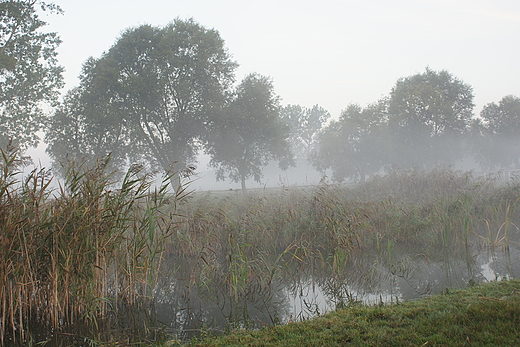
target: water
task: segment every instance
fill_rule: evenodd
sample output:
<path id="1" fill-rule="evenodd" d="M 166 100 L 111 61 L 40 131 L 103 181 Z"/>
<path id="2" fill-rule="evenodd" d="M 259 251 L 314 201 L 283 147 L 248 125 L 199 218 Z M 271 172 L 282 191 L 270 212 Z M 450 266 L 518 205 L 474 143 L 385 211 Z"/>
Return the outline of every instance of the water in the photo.
<path id="1" fill-rule="evenodd" d="M 420 253 L 413 250 L 401 251 L 391 259 L 368 253 L 358 254 L 341 272 L 313 271 L 306 269 L 295 276 L 287 275 L 277 276 L 271 283 L 261 284 L 251 281 L 238 290 L 226 286 L 225 282 L 209 281 L 205 286 L 193 280 L 174 276 L 163 282 L 163 286 L 157 290 L 158 301 L 156 306 L 158 320 L 166 326 L 169 333 L 181 339 L 186 339 L 206 331 L 221 333 L 237 327 L 257 328 L 268 325 L 280 324 L 312 318 L 338 308 L 344 307 L 361 302 L 371 305 L 417 299 L 446 291 L 446 289 L 461 288 L 472 284 L 520 277 L 520 248 L 510 246 L 506 249 L 501 248 L 492 253 L 481 247 L 473 247 L 469 254 L 457 254 L 439 258 L 434 256 L 439 252 L 433 251 L 429 254 Z"/>

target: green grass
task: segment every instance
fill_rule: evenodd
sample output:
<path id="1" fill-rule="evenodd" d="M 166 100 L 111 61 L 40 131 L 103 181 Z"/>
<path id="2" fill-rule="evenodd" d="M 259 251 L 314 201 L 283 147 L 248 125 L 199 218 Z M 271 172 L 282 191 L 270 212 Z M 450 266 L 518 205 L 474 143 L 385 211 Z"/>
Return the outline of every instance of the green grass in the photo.
<path id="1" fill-rule="evenodd" d="M 256 330 L 240 330 L 221 337 L 207 337 L 201 340 L 183 344 L 184 346 L 362 346 L 520 346 L 520 280 L 512 280 L 489 283 L 461 290 L 453 291 L 419 300 L 386 305 L 372 306 L 356 305 L 342 309 L 312 320 Z M 181 345 L 172 340 L 169 345 Z"/>

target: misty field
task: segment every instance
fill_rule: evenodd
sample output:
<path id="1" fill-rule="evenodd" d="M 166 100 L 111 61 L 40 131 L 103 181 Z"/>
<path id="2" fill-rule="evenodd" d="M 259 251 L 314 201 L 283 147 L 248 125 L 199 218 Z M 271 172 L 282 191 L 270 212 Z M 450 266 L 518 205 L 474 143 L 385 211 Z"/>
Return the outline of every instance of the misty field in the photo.
<path id="1" fill-rule="evenodd" d="M 3 250 L 0 260 L 0 337 L 3 345 L 44 342 L 57 346 L 83 342 L 92 344 L 165 341 L 209 334 L 218 334 L 238 328 L 252 328 L 286 323 L 319 316 L 325 312 L 363 302 L 375 304 L 418 298 L 453 288 L 496 279 L 511 279 L 519 276 L 519 219 L 520 183 L 516 180 L 501 181 L 490 177 L 474 177 L 470 174 L 439 169 L 431 171 L 395 171 L 355 186 L 327 185 L 250 191 L 245 195 L 239 192 L 171 192 L 172 175 L 166 175 L 161 184 L 155 185 L 139 166 L 133 166 L 120 183 L 113 183 L 104 162 L 89 170 L 71 167 L 59 188 L 51 188 L 52 177 L 44 170 L 36 170 L 23 176 L 17 171 L 17 156 L 3 153 L 0 193 L 1 243 Z"/>

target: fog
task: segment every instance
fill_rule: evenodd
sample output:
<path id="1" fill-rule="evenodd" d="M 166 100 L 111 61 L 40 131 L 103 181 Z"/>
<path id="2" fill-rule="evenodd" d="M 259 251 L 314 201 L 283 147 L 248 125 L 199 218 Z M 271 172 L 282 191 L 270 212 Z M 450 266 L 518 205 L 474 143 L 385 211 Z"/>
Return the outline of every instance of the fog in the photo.
<path id="1" fill-rule="evenodd" d="M 83 63 L 90 57 L 99 58 L 119 39 L 124 30 L 146 24 L 162 27 L 176 18 L 192 18 L 203 26 L 219 32 L 232 59 L 239 64 L 235 74 L 235 85 L 247 74 L 254 72 L 270 77 L 281 105 L 321 106 L 330 113 L 333 121 L 340 119 L 343 111 L 353 103 L 365 107 L 388 95 L 399 78 L 422 73 L 427 66 L 436 71 L 446 70 L 470 85 L 473 93 L 472 118 L 476 119 L 487 104 L 498 101 L 506 95 L 518 94 L 520 82 L 510 76 L 519 75 L 520 49 L 510 44 L 520 29 L 520 7 L 514 2 L 461 1 L 457 2 L 401 1 L 396 2 L 372 1 L 363 3 L 327 1 L 321 3 L 285 1 L 239 4 L 229 1 L 220 2 L 198 1 L 179 4 L 150 1 L 144 6 L 138 2 L 119 1 L 83 3 L 69 0 L 55 1 L 65 10 L 63 15 L 46 14 L 41 17 L 48 22 L 47 31 L 56 31 L 63 41 L 58 50 L 58 61 L 65 67 L 63 95 L 78 84 Z M 454 169 L 469 170 L 480 173 L 516 169 L 506 153 L 517 150 L 513 147 L 496 145 L 488 148 L 498 152 L 486 153 L 488 160 L 465 154 L 455 160 L 434 160 L 425 164 L 410 158 L 406 151 L 388 154 L 376 146 L 362 153 L 368 157 L 379 154 L 384 163 L 380 168 L 367 170 L 372 174 L 382 173 L 392 167 L 407 169 L 415 167 L 430 168 L 440 165 Z M 324 178 L 328 181 L 360 181 L 359 174 L 350 175 L 349 166 L 359 170 L 360 163 L 350 163 L 341 169 L 330 167 L 318 170 L 305 159 L 299 158 L 296 167 L 280 170 L 274 161 L 263 169 L 260 183 L 249 178 L 246 182 L 248 188 L 261 188 L 315 184 Z M 219 190 L 240 189 L 240 184 L 229 180 L 217 181 L 214 167 L 208 167 L 209 157 L 200 153 L 195 163 L 197 170 L 191 185 L 196 190 Z M 45 151 L 46 146 L 42 140 L 37 148 L 30 148 L 27 152 L 38 166 L 51 167 L 51 162 Z M 463 148 L 439 148 L 433 152 L 444 153 L 450 150 L 467 151 L 471 144 Z M 417 142 L 412 146 L 419 157 L 431 149 L 419 150 Z M 485 163 L 493 158 L 508 157 L 500 163 Z M 334 172 L 345 171 L 342 177 L 334 177 Z"/>

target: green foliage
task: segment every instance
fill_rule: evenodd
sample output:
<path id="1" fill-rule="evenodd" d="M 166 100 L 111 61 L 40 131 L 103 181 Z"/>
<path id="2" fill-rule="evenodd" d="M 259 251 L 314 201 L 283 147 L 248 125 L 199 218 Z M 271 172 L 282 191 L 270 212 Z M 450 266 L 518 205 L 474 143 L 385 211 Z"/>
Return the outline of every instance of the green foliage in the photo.
<path id="1" fill-rule="evenodd" d="M 100 157 L 110 151 L 115 162 L 143 162 L 154 168 L 169 169 L 175 162 L 179 168 L 183 168 L 194 159 L 199 147 L 198 139 L 204 134 L 206 126 L 215 112 L 226 100 L 236 66 L 231 60 L 217 31 L 204 28 L 194 21 L 177 19 L 172 23 L 160 28 L 146 25 L 126 30 L 112 47 L 100 59 L 91 59 L 85 62 L 81 85 L 78 91 L 79 107 L 70 103 L 53 119 L 52 134 L 48 139 L 50 155 L 59 160 L 67 153 L 77 161 L 77 154 Z M 79 147 L 67 140 L 70 130 L 60 124 L 73 124 L 78 121 L 79 114 Z"/>
<path id="2" fill-rule="evenodd" d="M 61 13 L 61 9 L 53 4 L 35 0 L 8 0 L 0 2 L 0 147 L 4 147 L 11 141 L 23 151 L 30 146 L 34 146 L 38 143 L 39 139 L 36 133 L 46 125 L 48 116 L 42 107 L 42 103 L 53 105 L 58 98 L 58 90 L 62 85 L 62 74 L 63 68 L 58 65 L 56 57 L 60 40 L 56 33 L 45 33 L 40 30 L 46 23 L 39 18 L 36 5 L 40 5 L 41 10 L 53 13 Z"/>
<path id="3" fill-rule="evenodd" d="M 280 113 L 281 119 L 290 127 L 289 140 L 292 151 L 296 157 L 301 158 L 308 159 L 315 144 L 316 140 L 316 136 L 319 131 L 330 118 L 330 113 L 318 105 L 315 105 L 311 108 L 307 108 L 296 105 L 286 105 L 280 109 Z"/>
<path id="4" fill-rule="evenodd" d="M 275 95 L 272 83 L 268 78 L 254 74 L 247 75 L 237 88 L 233 98 L 217 120 L 212 124 L 210 133 L 207 138 L 206 151 L 211 157 L 210 165 L 217 168 L 217 179 L 223 179 L 228 175 L 233 181 L 242 183 L 242 188 L 245 193 L 245 179 L 253 177 L 258 183 L 262 177 L 261 168 L 265 166 L 272 160 L 278 160 L 281 168 L 287 168 L 293 161 L 288 142 L 289 129 L 281 120 L 279 114 L 278 96 Z"/>

